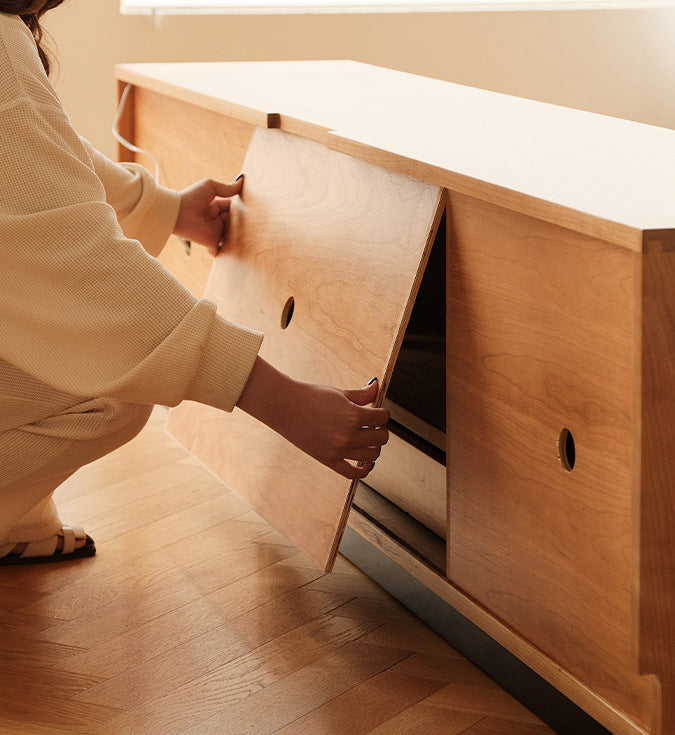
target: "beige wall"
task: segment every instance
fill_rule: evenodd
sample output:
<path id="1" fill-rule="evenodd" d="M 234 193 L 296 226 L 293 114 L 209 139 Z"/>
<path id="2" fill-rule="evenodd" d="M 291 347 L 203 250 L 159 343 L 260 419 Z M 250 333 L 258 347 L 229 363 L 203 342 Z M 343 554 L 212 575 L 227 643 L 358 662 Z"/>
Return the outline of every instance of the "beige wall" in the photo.
<path id="1" fill-rule="evenodd" d="M 233 16 L 164 17 L 156 28 L 147 17 L 119 15 L 118 0 L 68 0 L 45 18 L 51 45 L 60 61 L 53 78 L 78 130 L 110 155 L 115 150 L 109 130 L 113 115 L 114 89 L 111 68 L 116 62 L 349 58 L 498 91 L 675 128 L 675 9 L 447 13 L 443 14 Z"/>

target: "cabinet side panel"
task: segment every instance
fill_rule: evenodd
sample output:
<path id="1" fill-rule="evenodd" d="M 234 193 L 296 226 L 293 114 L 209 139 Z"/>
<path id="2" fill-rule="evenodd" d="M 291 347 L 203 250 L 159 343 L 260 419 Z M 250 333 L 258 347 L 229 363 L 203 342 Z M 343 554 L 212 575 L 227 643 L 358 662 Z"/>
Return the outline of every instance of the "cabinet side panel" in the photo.
<path id="1" fill-rule="evenodd" d="M 657 674 L 660 682 L 661 700 L 658 735 L 669 735 L 675 731 L 675 637 L 673 633 L 673 621 L 675 617 L 675 309 L 675 250 L 667 248 L 663 242 L 654 241 L 648 243 L 642 262 L 642 303 L 640 343 L 641 351 L 641 420 L 639 497 L 635 500 L 639 516 L 639 558 L 636 565 L 639 576 L 636 581 L 639 663 L 644 672 Z"/>
<path id="2" fill-rule="evenodd" d="M 638 676 L 631 667 L 631 501 L 633 409 L 633 267 L 632 252 L 462 195 L 450 193 L 448 247 L 448 444 L 449 494 L 448 574 L 451 581 L 620 711 L 648 730 L 651 722 L 653 693 L 651 678 Z"/>

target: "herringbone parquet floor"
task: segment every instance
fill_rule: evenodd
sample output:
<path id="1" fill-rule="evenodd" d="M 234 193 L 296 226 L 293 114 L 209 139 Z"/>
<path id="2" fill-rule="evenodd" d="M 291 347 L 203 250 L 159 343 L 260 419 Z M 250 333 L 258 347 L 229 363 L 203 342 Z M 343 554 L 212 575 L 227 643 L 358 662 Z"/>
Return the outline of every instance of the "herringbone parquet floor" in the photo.
<path id="1" fill-rule="evenodd" d="M 84 525 L 97 540 L 98 556 L 69 564 L 0 568 L 0 733 L 19 735 L 133 735 L 460 735 L 545 735 L 551 731 L 342 557 L 331 575 L 322 574 L 186 452 L 163 430 L 164 412 L 159 408 L 144 431 L 129 445 L 83 469 L 60 488 L 57 495 L 63 519 Z"/>

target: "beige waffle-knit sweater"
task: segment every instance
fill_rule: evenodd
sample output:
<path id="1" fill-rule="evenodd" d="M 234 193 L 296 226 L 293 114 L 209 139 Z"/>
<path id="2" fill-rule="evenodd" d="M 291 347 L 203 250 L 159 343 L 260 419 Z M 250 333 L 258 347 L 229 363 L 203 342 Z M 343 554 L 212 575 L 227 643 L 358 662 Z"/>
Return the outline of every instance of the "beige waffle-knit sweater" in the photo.
<path id="1" fill-rule="evenodd" d="M 173 229 L 180 201 L 176 193 L 157 186 L 151 176 L 141 167 L 114 163 L 92 149 L 74 131 L 40 63 L 33 37 L 18 16 L 0 14 L 0 359 L 62 392 L 84 397 L 105 396 L 131 402 L 173 405 L 187 398 L 230 411 L 236 404 L 256 357 L 262 336 L 217 316 L 214 303 L 196 299 L 154 259 Z M 0 415 L 6 397 L 0 394 Z"/>

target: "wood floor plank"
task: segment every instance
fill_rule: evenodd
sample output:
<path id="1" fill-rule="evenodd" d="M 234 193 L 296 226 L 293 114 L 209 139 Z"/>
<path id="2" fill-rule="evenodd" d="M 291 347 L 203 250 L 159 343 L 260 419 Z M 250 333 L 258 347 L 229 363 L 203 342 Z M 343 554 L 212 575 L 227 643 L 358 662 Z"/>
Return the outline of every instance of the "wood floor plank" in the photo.
<path id="1" fill-rule="evenodd" d="M 370 731 L 367 735 L 464 735 L 471 726 L 485 717 L 481 714 L 471 712 L 442 709 L 428 706 L 422 702 L 407 709 Z"/>
<path id="2" fill-rule="evenodd" d="M 132 565 L 126 575 L 123 570 L 112 579 L 106 577 L 104 589 L 96 583 L 98 592 L 86 593 L 93 602 L 83 610 L 79 610 L 77 617 L 40 633 L 40 639 L 66 644 L 92 646 L 117 637 L 131 628 L 136 627 L 200 598 L 202 594 L 189 580 L 188 576 L 160 556 L 144 560 L 144 564 Z M 312 580 L 322 573 L 315 570 L 296 570 L 278 565 L 272 565 L 236 580 L 223 588 L 218 588 L 203 598 L 218 611 L 222 621 L 235 617 Z M 68 604 L 62 599 L 61 604 Z"/>
<path id="3" fill-rule="evenodd" d="M 421 626 L 419 620 L 416 619 L 410 622 L 387 622 L 366 636 L 364 640 L 373 644 L 403 649 L 411 652 L 426 653 L 431 655 L 463 659 L 462 655 L 455 650 L 433 631 L 425 626 Z"/>
<path id="4" fill-rule="evenodd" d="M 459 681 L 448 685 L 431 696 L 426 700 L 426 704 L 457 710 L 480 713 L 487 715 L 492 714 L 522 724 L 539 724 L 539 720 L 528 710 L 510 695 L 497 686 L 486 686 Z"/>
<path id="5" fill-rule="evenodd" d="M 104 550 L 104 544 L 132 529 L 142 527 L 151 522 L 157 522 L 175 515 L 190 506 L 196 506 L 226 494 L 223 486 L 214 479 L 202 477 L 198 468 L 188 465 L 186 472 L 176 473 L 162 489 L 150 488 L 161 482 L 161 477 L 166 475 L 166 468 L 154 470 L 133 483 L 119 483 L 111 489 L 105 488 L 99 492 L 90 494 L 86 499 L 92 502 L 90 511 L 87 515 L 78 509 L 82 499 L 75 499 L 61 508 L 62 517 L 77 517 L 95 539 L 100 550 Z M 139 490 L 139 485 L 143 485 L 143 489 Z"/>
<path id="6" fill-rule="evenodd" d="M 194 638 L 223 624 L 219 615 L 207 601 L 200 598 L 193 602 L 180 607 L 141 625 L 133 627 L 117 636 L 107 638 L 98 645 L 94 644 L 61 662 L 59 668 L 65 671 L 87 671 L 99 677 L 109 679 L 135 666 L 156 658 Z"/>
<path id="7" fill-rule="evenodd" d="M 501 691 L 500 687 L 491 679 L 465 658 L 458 656 L 450 658 L 436 655 L 417 653 L 408 658 L 395 668 L 398 673 L 425 678 L 429 678 L 447 683 L 460 683 L 464 686 L 481 688 L 487 691 L 494 690 Z"/>
<path id="8" fill-rule="evenodd" d="M 396 608 L 398 605 L 389 594 L 380 587 L 375 582 L 364 575 L 355 575 L 347 573 L 333 571 L 333 572 L 322 576 L 312 583 L 312 588 L 324 591 L 348 590 L 356 597 L 374 600 L 385 600 L 391 603 L 391 608 Z"/>
<path id="9" fill-rule="evenodd" d="M 548 728 L 544 725 L 528 724 L 521 722 L 493 717 L 486 717 L 474 726 L 470 727 L 463 735 L 552 735 L 553 731 Z"/>
<path id="10" fill-rule="evenodd" d="M 363 633 L 354 627 L 353 621 L 345 621 L 332 634 L 330 629 L 336 625 L 326 620 L 319 626 L 305 626 L 305 630 L 287 638 L 283 647 L 276 641 L 225 664 L 212 672 L 166 694 L 134 707 L 132 716 L 122 716 L 95 731 L 95 735 L 116 735 L 119 731 L 129 735 L 152 733 L 177 735 L 189 732 L 199 722 L 196 732 L 242 735 L 246 732 L 267 733 L 267 727 L 260 720 L 269 708 L 287 713 L 277 720 L 278 713 L 273 715 L 276 729 L 322 703 L 313 696 L 311 706 L 306 705 L 307 692 L 318 692 L 317 697 L 330 695 L 330 686 L 339 688 L 336 694 L 350 687 L 350 679 L 346 674 L 349 658 L 353 655 L 352 670 L 359 670 L 359 664 L 376 673 L 399 660 L 401 654 L 393 654 L 385 649 L 365 650 L 350 639 Z M 324 677 L 330 680 L 329 687 L 324 687 Z M 327 642 L 323 635 L 328 635 L 334 643 Z M 371 662 L 362 661 L 366 655 L 372 658 Z"/>
<path id="11" fill-rule="evenodd" d="M 92 674 L 110 679 L 124 672 L 146 663 L 151 667 L 160 665 L 169 652 L 201 637 L 206 644 L 212 638 L 203 634 L 223 626 L 221 615 L 207 602 L 201 599 L 95 647 L 60 662 L 60 670 L 75 671 L 85 670 Z M 339 606 L 344 598 L 337 596 L 303 590 L 294 590 L 283 597 L 275 599 L 257 609 L 227 623 L 228 629 L 247 645 L 249 650 L 284 634 L 305 622 L 321 616 Z M 200 671 L 205 671 L 207 659 L 200 661 Z M 225 653 L 222 649 L 216 649 L 221 661 Z"/>
<path id="12" fill-rule="evenodd" d="M 87 733 L 119 716 L 119 711 L 107 706 L 75 702 L 67 698 L 60 697 L 55 694 L 51 696 L 21 697 L 18 693 L 14 698 L 2 697 L 2 710 L 0 714 L 0 726 L 13 735 L 23 726 L 28 733 L 47 732 Z"/>
<path id="13" fill-rule="evenodd" d="M 249 610 L 252 610 L 278 596 L 283 595 L 294 589 L 308 585 L 323 573 L 315 569 L 294 568 L 281 564 L 274 564 L 244 578 L 240 579 L 225 587 L 221 587 L 208 595 L 208 599 L 218 607 L 224 619 L 229 619 Z M 332 593 L 338 590 L 327 590 Z M 315 589 L 310 584 L 309 589 Z"/>
<path id="14" fill-rule="evenodd" d="M 239 499 L 229 491 L 194 505 L 187 505 L 179 512 L 168 517 L 155 519 L 151 515 L 144 525 L 128 527 L 126 531 L 102 544 L 101 552 L 122 560 L 126 563 L 155 551 L 160 552 L 190 538 L 190 543 L 195 545 L 199 543 L 199 534 L 238 516 L 244 507 Z M 182 558 L 189 561 L 189 549 L 183 549 Z"/>
<path id="15" fill-rule="evenodd" d="M 239 619 L 240 626 L 232 623 L 209 632 L 143 665 L 137 666 L 79 695 L 77 700 L 114 706 L 135 706 L 169 694 L 174 707 L 181 699 L 191 706 L 206 697 L 230 703 L 253 691 L 264 688 L 278 679 L 355 639 L 372 629 L 372 624 L 355 623 L 346 619 L 325 616 L 292 630 L 286 634 L 266 643 L 257 638 L 255 619 Z"/>
<path id="16" fill-rule="evenodd" d="M 62 588 L 66 585 L 72 585 L 89 578 L 94 557 L 72 561 L 65 565 L 40 565 L 10 566 L 2 568 L 2 582 L 5 587 L 25 591 L 32 591 L 36 593 L 29 602 L 40 602 L 43 598 L 45 593 Z M 25 603 L 21 608 L 22 612 L 28 613 L 28 608 Z"/>
<path id="17" fill-rule="evenodd" d="M 133 588 L 127 587 L 126 594 L 107 603 L 101 609 L 90 604 L 74 618 L 36 634 L 38 639 L 70 645 L 93 646 L 103 641 L 115 638 L 131 628 L 141 625 L 185 604 L 195 601 L 200 595 L 177 570 L 164 570 L 148 577 L 138 572 L 134 580 L 138 584 Z M 144 580 L 147 584 L 143 588 Z"/>
<path id="18" fill-rule="evenodd" d="M 325 732 L 335 735 L 364 735 L 401 712 L 418 703 L 444 685 L 440 682 L 403 676 L 386 671 L 356 686 L 275 732 L 274 735 L 314 735 Z"/>
<path id="19" fill-rule="evenodd" d="M 51 725 L 44 725 L 32 723 L 14 722 L 6 724 L 0 722 L 0 735 L 71 735 L 74 731 L 69 726 L 62 728 Z"/>
<path id="20" fill-rule="evenodd" d="M 379 599 L 358 596 L 342 607 L 339 613 L 346 617 L 353 617 L 357 619 L 374 620 L 379 620 L 380 622 L 397 623 L 414 622 L 415 618 L 413 614 L 396 601 L 390 598 L 383 597 Z M 323 588 L 327 585 L 321 585 Z"/>
<path id="21" fill-rule="evenodd" d="M 3 575 L 3 581 L 0 585 L 0 625 L 4 615 L 9 612 L 18 610 L 38 601 L 41 599 L 42 593 L 27 586 L 17 585 L 11 584 L 12 571 L 8 566 L 9 572 Z"/>
<path id="22" fill-rule="evenodd" d="M 192 487 L 211 489 L 214 494 L 223 492 L 223 485 L 215 481 L 205 485 L 202 469 L 194 459 L 181 458 L 172 463 L 171 473 L 167 476 L 166 465 L 160 465 L 122 480 L 117 483 L 91 487 L 87 492 L 80 493 L 66 500 L 57 497 L 61 514 L 65 517 L 76 514 L 80 524 L 96 522 L 98 532 L 110 522 L 111 517 L 115 520 L 118 516 L 129 517 L 129 525 L 135 525 L 134 515 L 139 511 L 146 514 L 143 521 L 147 522 L 149 511 L 154 516 L 167 514 L 166 503 L 170 502 L 182 486 L 196 480 L 197 484 Z M 69 483 L 75 483 L 75 478 L 63 484 L 62 488 L 67 488 Z M 183 502 L 180 507 L 186 507 Z"/>
<path id="23" fill-rule="evenodd" d="M 139 476 L 152 469 L 164 467 L 173 462 L 182 460 L 189 456 L 177 442 L 172 443 L 164 437 L 161 427 L 150 425 L 133 442 L 82 468 L 56 491 L 56 498 L 59 503 L 65 502 L 73 497 L 81 497 L 102 487 L 113 485 L 118 482 L 126 481 L 133 476 Z"/>
<path id="24" fill-rule="evenodd" d="M 11 671 L 12 667 L 18 665 L 37 665 L 44 667 L 60 664 L 65 660 L 86 650 L 81 647 L 38 641 L 34 637 L 17 635 L 13 632 L 3 641 L 1 658 L 3 667 L 7 667 L 7 671 Z M 94 673 L 88 670 L 89 675 Z"/>
<path id="25" fill-rule="evenodd" d="M 28 615 L 21 611 L 8 611 L 0 610 L 0 640 L 7 641 L 14 637 L 24 637 L 33 638 L 39 633 L 53 627 L 55 622 L 53 617 L 46 617 L 39 615 Z"/>
<path id="26" fill-rule="evenodd" d="M 405 654 L 399 651 L 370 646 L 359 641 L 355 641 L 269 686 L 222 710 L 208 720 L 185 731 L 186 735 L 271 735 L 283 726 L 292 723 L 305 713 L 323 705 L 391 666 Z"/>
<path id="27" fill-rule="evenodd" d="M 31 615 L 48 609 L 51 616 L 61 619 L 87 618 L 87 612 L 82 610 L 82 599 L 86 600 L 93 616 L 104 607 L 111 605 L 109 612 L 113 614 L 127 596 L 139 593 L 151 603 L 158 600 L 150 588 L 159 585 L 167 591 L 176 586 L 178 595 L 185 591 L 180 583 L 181 579 L 188 577 L 180 572 L 181 563 L 188 565 L 203 555 L 208 558 L 214 550 L 213 543 L 201 544 L 199 536 L 202 529 L 208 531 L 237 512 L 240 501 L 233 494 L 224 495 L 193 507 L 189 510 L 129 531 L 120 537 L 104 543 L 94 559 L 85 560 L 89 574 L 85 575 L 85 569 L 74 569 L 74 564 L 63 568 L 64 582 L 50 594 L 39 599 L 35 604 L 24 607 L 23 611 Z M 224 546 L 227 542 L 227 532 L 220 530 Z M 219 576 L 213 576 L 214 588 L 220 583 Z M 197 529 L 194 539 L 187 529 L 191 527 L 194 533 L 195 525 Z M 204 521 L 195 521 L 194 516 L 204 515 Z M 83 595 L 73 594 L 74 589 L 82 589 Z M 169 578 L 176 575 L 172 585 Z M 183 603 L 190 601 L 184 598 Z"/>
<path id="28" fill-rule="evenodd" d="M 30 693 L 37 701 L 46 698 L 70 699 L 74 696 L 100 682 L 98 678 L 92 676 L 85 672 L 62 672 L 55 669 L 43 666 L 39 663 L 18 662 L 14 661 L 10 668 L 5 669 L 0 680 L 0 701 L 8 701 L 23 694 L 27 681 L 31 682 Z"/>

